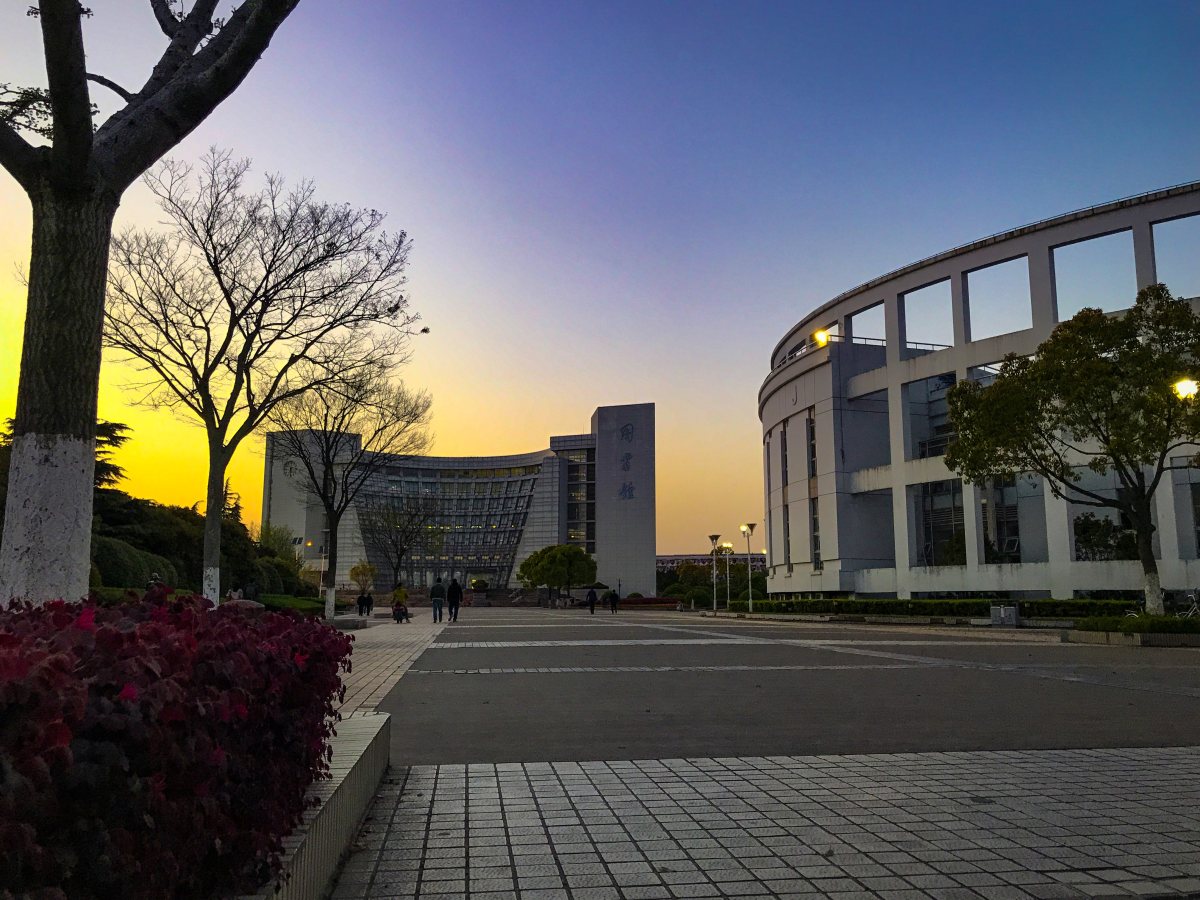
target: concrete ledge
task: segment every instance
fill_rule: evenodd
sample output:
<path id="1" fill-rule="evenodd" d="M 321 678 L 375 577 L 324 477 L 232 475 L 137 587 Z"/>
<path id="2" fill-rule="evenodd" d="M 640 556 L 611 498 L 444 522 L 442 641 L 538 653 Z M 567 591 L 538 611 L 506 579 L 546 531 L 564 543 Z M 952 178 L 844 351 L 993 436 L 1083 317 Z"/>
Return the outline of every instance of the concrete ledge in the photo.
<path id="1" fill-rule="evenodd" d="M 1129 634 L 1118 632 L 1091 632 L 1070 630 L 1060 633 L 1060 642 L 1067 643 L 1136 647 L 1174 647 L 1195 648 L 1200 647 L 1200 634 L 1194 633 L 1179 634 L 1165 633 L 1139 633 Z"/>
<path id="2" fill-rule="evenodd" d="M 267 885 L 256 894 L 243 896 L 238 900 L 318 900 L 327 895 L 343 857 L 355 836 L 388 767 L 390 747 L 390 715 L 381 713 L 344 719 L 337 726 L 337 734 L 332 741 L 331 779 L 314 784 L 308 794 L 321 799 L 321 805 L 307 812 L 300 827 L 284 841 L 285 850 L 281 886 Z"/>
<path id="3" fill-rule="evenodd" d="M 716 612 L 697 610 L 698 614 L 705 617 L 749 619 L 767 621 L 792 621 L 843 624 L 869 624 L 924 625 L 993 628 L 990 618 L 983 617 L 926 616 L 851 614 L 773 613 Z M 1021 629 L 1060 629 L 1073 627 L 1073 621 L 1061 619 L 1021 618 Z M 994 626 L 998 630 L 1014 631 L 1011 627 Z"/>

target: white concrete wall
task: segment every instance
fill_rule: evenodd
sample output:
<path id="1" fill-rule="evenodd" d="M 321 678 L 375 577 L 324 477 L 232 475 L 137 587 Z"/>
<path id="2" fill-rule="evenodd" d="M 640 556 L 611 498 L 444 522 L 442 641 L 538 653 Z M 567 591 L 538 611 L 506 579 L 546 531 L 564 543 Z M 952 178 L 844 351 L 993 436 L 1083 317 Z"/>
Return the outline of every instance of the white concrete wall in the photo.
<path id="1" fill-rule="evenodd" d="M 650 597 L 656 594 L 656 499 L 655 412 L 654 403 L 599 407 L 591 419 L 596 448 L 596 558 L 599 581 L 621 589 L 624 596 L 634 591 Z"/>

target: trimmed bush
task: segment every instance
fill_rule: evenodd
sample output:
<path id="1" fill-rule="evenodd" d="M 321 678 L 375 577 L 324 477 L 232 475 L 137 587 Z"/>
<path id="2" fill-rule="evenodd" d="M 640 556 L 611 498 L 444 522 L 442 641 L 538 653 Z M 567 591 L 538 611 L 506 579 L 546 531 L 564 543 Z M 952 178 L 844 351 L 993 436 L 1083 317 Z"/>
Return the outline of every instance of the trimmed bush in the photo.
<path id="1" fill-rule="evenodd" d="M 1079 618 L 1087 616 L 1122 614 L 1129 604 L 1124 600 L 1065 600 L 1043 599 L 1019 601 L 984 599 L 886 599 L 823 598 L 784 600 L 761 599 L 756 595 L 754 606 L 755 612 L 770 613 L 860 615 L 899 615 L 945 617 L 989 617 L 992 604 L 1018 605 L 1022 616 L 1028 618 Z M 731 604 L 730 609 L 735 612 L 747 610 L 747 595 L 745 592 Z"/>
<path id="2" fill-rule="evenodd" d="M 1081 631 L 1133 633 L 1166 633 L 1173 634 L 1200 633 L 1200 619 L 1192 618 L 1185 619 L 1172 616 L 1156 616 L 1140 615 L 1135 617 L 1129 616 L 1118 616 L 1094 617 L 1082 619 L 1075 623 L 1075 629 Z"/>
<path id="3" fill-rule="evenodd" d="M 94 535 L 92 545 L 92 558 L 99 572 L 102 586 L 119 588 L 144 587 L 147 583 L 152 570 L 141 552 L 126 542 L 115 538 Z"/>
<path id="4" fill-rule="evenodd" d="M 632 592 L 624 599 L 631 600 L 643 599 L 644 595 L 638 592 Z"/>
<path id="5" fill-rule="evenodd" d="M 294 610 L 306 615 L 324 616 L 324 602 L 318 599 L 297 597 L 293 596 L 276 594 L 263 594 L 257 600 L 269 609 L 282 610 Z"/>
<path id="6" fill-rule="evenodd" d="M 255 568 L 257 573 L 257 582 L 263 594 L 284 594 L 284 586 L 279 573 L 265 558 L 256 560 Z"/>
<path id="7" fill-rule="evenodd" d="M 243 612 L 224 608 L 205 613 L 202 600 L 190 597 L 179 601 L 137 601 L 111 608 L 56 602 L 37 608 L 24 603 L 0 612 L 0 839 L 0 881 L 8 893 L 49 898 L 215 898 L 252 890 L 278 872 L 283 837 L 300 822 L 311 781 L 328 775 L 328 741 L 336 718 L 334 700 L 343 696 L 339 673 L 349 669 L 350 639 L 322 623 L 293 614 Z"/>
<path id="8" fill-rule="evenodd" d="M 680 583 L 676 583 L 667 588 L 662 595 L 669 598 L 685 599 L 688 595 L 690 589 Z"/>

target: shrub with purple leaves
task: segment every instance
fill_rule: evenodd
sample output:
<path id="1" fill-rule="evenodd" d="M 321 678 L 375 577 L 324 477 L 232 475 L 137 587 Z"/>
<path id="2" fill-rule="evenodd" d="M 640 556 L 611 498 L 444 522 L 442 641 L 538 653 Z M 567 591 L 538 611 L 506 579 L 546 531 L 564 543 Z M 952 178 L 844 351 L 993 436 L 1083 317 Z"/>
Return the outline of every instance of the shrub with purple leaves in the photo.
<path id="1" fill-rule="evenodd" d="M 167 602 L 153 598 L 110 608 L 57 602 L 38 607 L 20 603 L 0 612 L 0 897 L 68 898 L 210 898 L 253 889 L 278 874 L 283 838 L 302 820 L 310 784 L 328 775 L 336 706 L 345 693 L 339 675 L 350 668 L 351 639 L 320 621 L 290 613 L 249 613 L 234 609 L 205 610 L 206 600 L 190 597 Z"/>

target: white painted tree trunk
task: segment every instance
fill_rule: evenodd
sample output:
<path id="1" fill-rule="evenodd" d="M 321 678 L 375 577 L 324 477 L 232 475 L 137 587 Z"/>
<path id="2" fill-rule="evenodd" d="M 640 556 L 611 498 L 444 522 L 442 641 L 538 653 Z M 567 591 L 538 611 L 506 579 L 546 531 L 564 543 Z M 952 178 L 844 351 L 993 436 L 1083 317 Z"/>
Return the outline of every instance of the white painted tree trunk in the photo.
<path id="1" fill-rule="evenodd" d="M 336 589 L 332 584 L 326 588 L 325 601 L 325 619 L 332 621 L 336 613 Z"/>
<path id="2" fill-rule="evenodd" d="M 1165 615 L 1164 598 L 1159 573 L 1157 569 L 1143 573 L 1146 581 L 1144 590 L 1146 602 L 1146 612 L 1151 615 Z"/>
<path id="3" fill-rule="evenodd" d="M 0 567 L 0 602 L 15 598 L 41 603 L 53 599 L 76 601 L 88 594 L 92 515 L 92 481 L 95 453 L 95 439 L 26 433 L 13 440 Z"/>
<path id="4" fill-rule="evenodd" d="M 227 462 L 221 451 L 210 446 L 209 472 L 207 486 L 202 555 L 203 595 L 217 607 L 221 601 L 220 576 L 221 550 L 221 525 L 225 504 L 224 480 Z"/>

